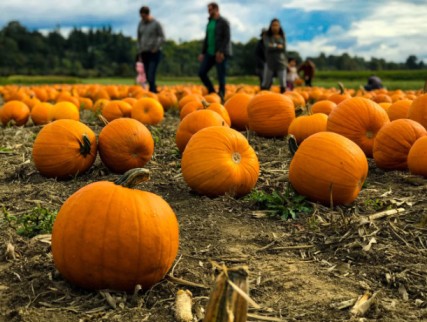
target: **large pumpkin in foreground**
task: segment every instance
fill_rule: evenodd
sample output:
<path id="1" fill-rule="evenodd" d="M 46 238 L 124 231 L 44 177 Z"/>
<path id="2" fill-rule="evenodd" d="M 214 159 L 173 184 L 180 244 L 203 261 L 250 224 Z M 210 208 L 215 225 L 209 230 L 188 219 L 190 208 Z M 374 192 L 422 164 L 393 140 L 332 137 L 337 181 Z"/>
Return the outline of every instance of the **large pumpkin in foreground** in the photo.
<path id="1" fill-rule="evenodd" d="M 97 146 L 95 133 L 87 126 L 79 121 L 68 119 L 61 119 L 45 125 L 38 134 L 33 145 L 32 156 L 36 167 L 43 176 L 50 177 L 65 178 L 77 175 L 83 173 L 88 170 L 95 160 L 97 152 Z"/>
<path id="2" fill-rule="evenodd" d="M 346 204 L 353 202 L 358 195 L 367 176 L 368 172 L 368 163 L 365 155 L 358 145 L 341 135 L 330 132 L 320 132 L 310 136 L 302 142 L 292 159 L 289 170 L 289 179 L 292 185 L 298 193 L 307 197 L 313 201 L 319 202 L 326 205 L 330 205 L 332 200 L 333 205 Z"/>
<path id="3" fill-rule="evenodd" d="M 54 223 L 52 234 L 52 249 L 54 264 L 63 277 L 70 282 L 85 289 L 108 289 L 128 291 L 133 291 L 138 283 L 143 289 L 147 289 L 162 279 L 173 264 L 178 250 L 179 236 L 179 228 L 175 214 L 167 202 L 159 196 L 149 192 L 128 188 L 146 176 L 147 170 L 138 168 L 129 171 L 115 183 L 106 181 L 95 182 L 82 188 L 69 197 L 62 206 Z"/>
<path id="4" fill-rule="evenodd" d="M 226 194 L 226 193 L 237 197 L 245 195 L 250 192 L 255 185 L 259 175 L 259 163 L 255 152 L 246 139 L 241 133 L 233 129 L 222 126 L 211 126 L 203 129 L 194 134 L 189 141 L 183 153 L 181 163 L 183 177 L 186 183 L 195 191 L 201 194 L 213 197 Z"/>

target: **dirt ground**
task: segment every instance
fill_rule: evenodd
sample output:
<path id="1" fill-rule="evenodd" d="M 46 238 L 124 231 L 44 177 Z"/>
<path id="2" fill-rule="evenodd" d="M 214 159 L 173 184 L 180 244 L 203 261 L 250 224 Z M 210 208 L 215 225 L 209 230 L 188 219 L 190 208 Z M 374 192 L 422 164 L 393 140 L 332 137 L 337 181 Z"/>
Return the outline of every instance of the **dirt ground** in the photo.
<path id="1" fill-rule="evenodd" d="M 146 167 L 151 170 L 151 180 L 137 187 L 161 195 L 175 211 L 180 224 L 180 247 L 173 271 L 175 277 L 198 284 L 192 288 L 166 278 L 149 290 L 130 294 L 108 290 L 96 292 L 81 290 L 67 283 L 54 268 L 48 237 L 28 239 L 17 234 L 4 218 L 4 212 L 18 216 L 27 213 L 37 205 L 56 211 L 72 193 L 91 182 L 103 180 L 113 180 L 117 177 L 105 168 L 98 157 L 89 172 L 70 181 L 58 181 L 42 177 L 37 171 L 31 159 L 32 144 L 40 127 L 29 124 L 24 128 L 0 128 L 0 146 L 9 150 L 0 154 L 0 228 L 0 321 L 174 321 L 174 302 L 177 289 L 188 289 L 193 293 L 193 311 L 201 312 L 206 305 L 216 274 L 212 261 L 228 266 L 247 265 L 249 270 L 250 297 L 262 308 L 249 310 L 249 321 L 427 321 L 427 223 L 426 204 L 427 180 L 413 176 L 406 172 L 385 172 L 377 168 L 371 159 L 368 179 L 357 200 L 350 206 L 331 209 L 314 203 L 314 213 L 300 216 L 295 220 L 283 221 L 260 212 L 253 201 L 226 196 L 212 199 L 190 192 L 180 173 L 180 161 L 175 149 L 175 133 L 178 122 L 177 113 L 168 112 L 163 123 L 151 129 L 156 142 L 155 155 Z M 258 154 L 261 171 L 256 189 L 268 191 L 272 189 L 283 191 L 286 187 L 290 157 L 285 140 L 260 138 L 252 133 L 244 133 Z M 351 303 L 367 291 L 375 295 L 375 300 L 363 318 L 351 315 Z M 401 208 L 402 212 L 371 220 L 367 216 L 384 210 Z M 102 123 L 86 119 L 86 123 L 98 134 Z M 14 245 L 15 259 L 7 249 L 7 244 Z"/>

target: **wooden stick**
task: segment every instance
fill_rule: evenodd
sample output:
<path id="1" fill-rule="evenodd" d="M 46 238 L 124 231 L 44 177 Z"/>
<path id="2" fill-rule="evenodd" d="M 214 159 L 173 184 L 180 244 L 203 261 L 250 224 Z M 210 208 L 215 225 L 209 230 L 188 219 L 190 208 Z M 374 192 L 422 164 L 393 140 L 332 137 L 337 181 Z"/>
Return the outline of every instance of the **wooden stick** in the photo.
<path id="1" fill-rule="evenodd" d="M 202 288 L 205 289 L 209 289 L 209 287 L 204 285 L 192 282 L 179 278 L 175 277 L 171 275 L 168 275 L 164 278 L 172 282 L 182 285 L 192 287 Z"/>
<path id="2" fill-rule="evenodd" d="M 263 316 L 261 315 L 250 313 L 247 314 L 248 318 L 251 318 L 262 321 L 282 322 L 286 321 L 284 320 L 279 318 Z"/>
<path id="3" fill-rule="evenodd" d="M 366 216 L 362 216 L 359 221 L 361 225 L 364 224 L 368 223 L 374 220 L 380 219 L 384 217 L 391 216 L 396 214 L 400 214 L 406 211 L 406 209 L 404 208 L 396 208 L 398 209 L 393 209 L 380 212 Z"/>
<path id="4" fill-rule="evenodd" d="M 309 249 L 315 247 L 314 245 L 297 245 L 295 246 L 283 246 L 271 248 L 271 250 L 292 250 L 305 249 Z"/>

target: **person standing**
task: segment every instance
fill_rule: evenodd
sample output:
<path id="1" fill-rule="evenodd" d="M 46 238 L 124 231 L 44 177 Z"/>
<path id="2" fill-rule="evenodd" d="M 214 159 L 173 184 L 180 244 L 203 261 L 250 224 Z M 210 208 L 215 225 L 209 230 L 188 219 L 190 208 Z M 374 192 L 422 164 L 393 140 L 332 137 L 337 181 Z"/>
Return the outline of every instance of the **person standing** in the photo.
<path id="1" fill-rule="evenodd" d="M 264 43 L 266 58 L 266 67 L 264 72 L 263 83 L 262 88 L 268 90 L 271 86 L 273 77 L 276 73 L 279 80 L 280 88 L 281 93 L 285 92 L 286 88 L 286 77 L 287 61 L 285 53 L 286 53 L 286 39 L 285 34 L 280 24 L 279 20 L 275 18 L 271 22 L 266 34 L 264 37 Z"/>
<path id="2" fill-rule="evenodd" d="M 264 41 L 264 37 L 266 34 L 267 30 L 268 29 L 264 28 L 261 31 L 260 38 L 257 43 L 255 49 L 255 55 L 256 65 L 255 72 L 256 74 L 259 78 L 260 83 L 260 88 L 262 88 L 263 78 L 265 66 L 265 54 Z"/>
<path id="3" fill-rule="evenodd" d="M 307 86 L 311 87 L 312 85 L 312 80 L 314 76 L 315 72 L 315 66 L 313 62 L 311 60 L 307 59 L 301 64 L 301 66 L 297 69 L 298 73 L 302 72 L 303 74 L 303 78 L 305 82 L 305 86 Z"/>
<path id="4" fill-rule="evenodd" d="M 150 9 L 146 6 L 140 7 L 140 15 L 141 19 L 138 26 L 137 33 L 137 37 L 138 53 L 142 60 L 146 74 L 150 92 L 157 93 L 156 80 L 156 71 L 161 58 L 161 47 L 165 39 L 163 29 L 161 25 L 154 17 L 150 15 Z"/>
<path id="5" fill-rule="evenodd" d="M 287 73 L 286 77 L 286 81 L 287 89 L 292 90 L 294 89 L 295 82 L 299 77 L 298 73 L 297 72 L 297 68 L 296 59 L 294 58 L 289 58 L 288 61 Z"/>
<path id="6" fill-rule="evenodd" d="M 214 65 L 216 66 L 219 86 L 219 90 L 218 94 L 224 102 L 226 79 L 226 64 L 227 60 L 231 55 L 231 35 L 229 22 L 219 14 L 219 7 L 217 3 L 213 2 L 208 4 L 209 20 L 206 29 L 206 34 L 203 42 L 202 51 L 198 58 L 200 65 L 198 74 L 202 82 L 210 94 L 215 92 L 214 86 L 208 76 L 208 72 Z"/>

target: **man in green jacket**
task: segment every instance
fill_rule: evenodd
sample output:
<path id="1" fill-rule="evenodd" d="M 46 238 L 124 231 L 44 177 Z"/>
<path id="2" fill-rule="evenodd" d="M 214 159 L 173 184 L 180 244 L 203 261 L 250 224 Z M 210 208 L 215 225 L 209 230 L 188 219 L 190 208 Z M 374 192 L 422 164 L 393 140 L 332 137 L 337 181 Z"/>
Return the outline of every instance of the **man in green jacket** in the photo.
<path id="1" fill-rule="evenodd" d="M 214 86 L 208 76 L 209 71 L 215 64 L 217 71 L 219 86 L 219 94 L 222 100 L 224 100 L 226 79 L 226 64 L 227 60 L 231 55 L 231 45 L 230 26 L 228 21 L 219 14 L 219 7 L 217 3 L 213 2 L 208 4 L 209 20 L 206 29 L 206 33 L 202 48 L 202 52 L 199 56 L 199 61 L 201 62 L 198 75 L 210 94 L 215 92 Z"/>

